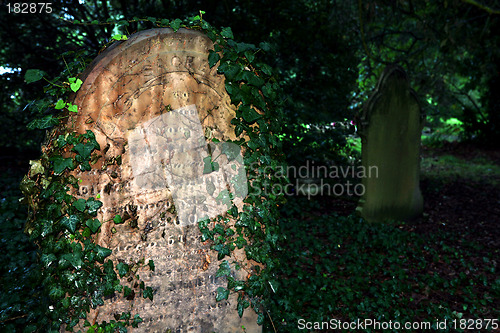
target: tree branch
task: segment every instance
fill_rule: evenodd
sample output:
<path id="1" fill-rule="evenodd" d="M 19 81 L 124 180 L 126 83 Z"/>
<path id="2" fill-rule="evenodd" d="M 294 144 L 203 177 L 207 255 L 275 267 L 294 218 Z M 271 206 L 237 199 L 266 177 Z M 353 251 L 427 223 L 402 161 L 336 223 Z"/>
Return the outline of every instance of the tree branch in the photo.
<path id="1" fill-rule="evenodd" d="M 363 24 L 362 15 L 362 0 L 358 0 L 358 6 L 360 31 L 362 44 L 366 54 L 368 58 L 372 58 L 365 40 L 365 36 Z"/>
<path id="2" fill-rule="evenodd" d="M 497 10 L 489 7 L 485 5 L 483 5 L 478 2 L 474 0 L 462 0 L 462 2 L 470 4 L 479 8 L 487 12 L 488 14 L 493 15 L 500 15 L 500 10 Z"/>

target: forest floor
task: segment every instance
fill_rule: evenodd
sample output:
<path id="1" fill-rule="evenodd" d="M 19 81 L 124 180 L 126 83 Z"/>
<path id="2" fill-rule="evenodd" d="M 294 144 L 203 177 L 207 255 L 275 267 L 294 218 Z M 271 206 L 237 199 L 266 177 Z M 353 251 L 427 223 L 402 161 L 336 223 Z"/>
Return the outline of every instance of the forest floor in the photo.
<path id="1" fill-rule="evenodd" d="M 323 283 L 358 296 L 346 298 L 333 292 L 324 298 L 322 303 L 335 303 L 336 309 L 332 309 L 328 318 L 339 318 L 346 320 L 365 317 L 407 320 L 425 320 L 431 318 L 446 318 L 450 320 L 476 320 L 482 318 L 498 318 L 500 307 L 500 280 L 498 276 L 498 260 L 500 253 L 500 148 L 486 149 L 469 144 L 454 142 L 441 142 L 439 146 L 423 147 L 421 165 L 421 189 L 424 199 L 424 214 L 415 221 L 393 222 L 391 231 L 384 227 L 359 227 L 351 220 L 358 202 L 352 198 L 346 200 L 332 196 L 314 197 L 306 204 L 307 199 L 302 199 L 302 210 L 299 219 L 303 229 L 314 230 L 316 240 L 322 243 L 316 251 L 297 253 L 296 259 L 300 268 L 310 272 L 310 279 L 301 283 L 305 285 L 314 285 L 316 280 L 329 276 L 333 281 L 323 280 Z M 306 236 L 298 231 L 290 232 L 288 241 L 303 249 L 312 244 L 302 240 Z M 310 318 L 321 318 L 308 307 L 296 311 Z M 348 261 L 357 262 L 357 266 L 365 266 L 360 271 L 353 268 L 345 273 Z M 297 276 L 290 270 L 282 276 L 288 283 Z M 337 247 L 330 242 L 337 242 L 339 247 L 351 247 L 338 255 L 333 252 Z M 369 234 L 357 243 L 349 233 Z M 452 331 L 477 332 L 486 330 L 471 326 L 472 330 L 456 330 L 447 326 Z M 346 220 L 330 228 L 327 222 L 334 223 L 342 217 Z M 310 297 L 324 293 L 324 289 L 311 291 Z M 353 279 L 356 283 L 345 284 L 342 278 Z M 318 305 L 318 312 L 328 312 L 323 305 Z M 392 274 L 392 279 L 399 280 L 386 285 Z M 322 256 L 322 250 L 331 254 L 326 257 Z M 324 269 L 333 266 L 342 267 L 340 271 L 334 268 Z M 367 246 L 376 242 L 379 246 Z M 294 251 L 291 245 L 286 251 Z M 402 250 L 396 246 L 409 247 Z M 390 245 L 392 237 L 395 245 Z M 295 222 L 290 222 L 291 229 Z M 302 299 L 309 298 L 302 294 Z M 365 330 L 375 332 L 379 330 Z"/>

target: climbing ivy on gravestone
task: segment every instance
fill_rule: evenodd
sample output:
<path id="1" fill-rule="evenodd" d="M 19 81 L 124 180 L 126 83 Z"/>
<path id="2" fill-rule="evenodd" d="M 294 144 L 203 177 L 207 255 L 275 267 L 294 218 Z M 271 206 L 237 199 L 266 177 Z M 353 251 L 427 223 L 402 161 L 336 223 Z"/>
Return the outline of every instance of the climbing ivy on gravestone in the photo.
<path id="1" fill-rule="evenodd" d="M 56 186 L 60 191 L 56 198 L 45 196 L 41 199 L 57 200 L 61 197 L 74 205 L 71 211 L 59 206 L 51 206 L 51 211 L 63 210 L 59 213 L 60 224 L 66 231 L 78 235 L 69 239 L 84 242 L 84 247 L 72 246 L 66 257 L 71 267 L 77 270 L 89 257 L 80 255 L 80 251 L 95 250 L 96 255 L 91 256 L 103 264 L 97 267 L 107 274 L 105 288 L 96 280 L 97 295 L 114 296 L 116 308 L 112 317 L 106 317 L 106 311 L 97 316 L 95 311 L 90 311 L 94 319 L 111 318 L 105 325 L 112 327 L 138 324 L 142 319 L 130 315 L 115 293 L 121 291 L 127 300 L 133 300 L 135 292 L 149 299 L 161 291 L 144 285 L 154 281 L 154 274 L 147 271 L 155 268 L 153 261 L 145 258 L 150 252 L 146 249 L 143 258 L 126 256 L 120 259 L 120 252 L 106 250 L 107 246 L 120 250 L 120 234 L 128 234 L 140 242 L 151 242 L 162 227 L 161 237 L 176 247 L 190 239 L 195 240 L 198 226 L 202 232 L 201 241 L 210 240 L 213 249 L 219 252 L 214 258 L 209 248 L 201 247 L 186 262 L 202 270 L 211 270 L 217 260 L 221 260 L 220 269 L 212 275 L 218 280 L 227 279 L 226 286 L 218 286 L 212 297 L 226 303 L 216 305 L 214 309 L 231 305 L 241 317 L 245 308 L 252 306 L 258 313 L 258 322 L 262 324 L 261 296 L 271 293 L 266 265 L 273 262 L 272 251 L 274 244 L 266 244 L 270 234 L 276 230 L 278 197 L 269 197 L 271 185 L 284 181 L 259 167 L 263 161 L 272 169 L 280 167 L 279 144 L 273 133 L 279 133 L 280 103 L 276 101 L 278 85 L 270 76 L 270 68 L 256 60 L 257 48 L 252 45 L 234 42 L 229 27 L 219 33 L 203 20 L 200 15 L 184 22 L 163 20 L 154 22 L 162 26 L 170 24 L 176 32 L 182 24 L 192 29 L 168 34 L 172 36 L 188 35 L 188 41 L 206 38 L 192 30 L 202 30 L 215 42 L 213 51 L 208 47 L 200 53 L 206 53 L 205 61 L 197 54 L 190 56 L 189 49 L 178 49 L 177 37 L 163 39 L 163 33 L 144 32 L 136 36 L 139 44 L 152 35 L 153 45 L 138 59 L 140 64 L 168 61 L 163 64 L 177 68 L 170 80 L 171 85 L 156 109 L 148 108 L 144 114 L 151 118 L 155 113 L 164 124 L 171 124 L 171 119 L 162 117 L 162 112 L 181 115 L 188 120 L 192 112 L 205 112 L 207 116 L 198 117 L 203 129 L 190 127 L 183 131 L 184 138 L 200 137 L 208 143 L 207 148 L 200 147 L 195 155 L 176 152 L 172 159 L 185 165 L 202 157 L 201 169 L 214 179 L 206 183 L 212 185 L 210 195 L 217 194 L 214 202 L 225 210 L 217 217 L 209 216 L 214 222 L 202 219 L 196 228 L 189 227 L 179 234 L 164 232 L 175 230 L 190 221 L 186 205 L 165 201 L 146 200 L 147 194 L 134 201 L 127 200 L 126 174 L 147 180 L 147 168 L 133 168 L 127 161 L 128 148 L 119 138 L 140 138 L 143 133 L 147 141 L 136 140 L 134 146 L 144 148 L 148 139 L 155 139 L 157 145 L 146 148 L 152 153 L 161 147 L 162 135 L 149 135 L 150 125 L 134 132 L 133 121 L 145 123 L 130 95 L 108 90 L 108 101 L 116 98 L 114 103 L 103 104 L 101 110 L 112 110 L 109 114 L 93 112 L 100 99 L 90 98 L 100 78 L 92 76 L 99 65 L 114 67 L 113 60 L 120 59 L 116 50 L 129 45 L 132 50 L 135 42 L 123 38 L 98 57 L 89 71 L 75 79 L 67 80 L 70 89 L 83 84 L 74 100 L 53 102 L 57 109 L 62 108 L 73 116 L 49 135 L 50 140 L 40 161 L 47 172 L 42 178 L 33 168 L 24 183 L 28 200 L 34 198 L 33 193 L 54 182 L 50 169 L 55 168 L 63 184 Z M 207 82 L 219 82 L 219 74 L 225 74 L 221 93 L 229 92 L 228 99 L 222 98 L 223 107 L 233 111 L 230 118 L 218 118 L 217 108 L 193 108 L 189 105 L 217 105 L 194 87 L 203 88 Z M 54 328 L 65 320 L 75 326 L 91 307 L 105 304 L 99 297 L 73 311 L 74 317 L 64 320 L 66 307 L 54 312 L 52 318 Z M 32 202 L 34 214 L 27 230 L 40 239 L 44 250 L 49 229 L 39 229 L 46 222 L 40 222 L 39 208 L 51 204 Z M 166 78 L 145 66 L 143 75 L 154 78 L 156 74 L 163 81 L 148 81 L 143 98 L 158 94 Z M 233 194 L 218 190 L 217 171 L 233 176 L 229 186 Z M 155 58 L 155 47 L 175 50 L 166 57 Z M 147 280 L 122 286 L 125 279 L 136 278 L 138 272 Z M 185 322 L 166 319 L 162 322 L 172 327 L 182 328 Z M 263 194 L 243 196 L 256 188 L 269 190 Z M 210 171 L 202 166 L 206 152 L 209 156 Z M 127 117 L 115 113 L 127 109 L 134 112 Z M 240 185 L 247 175 L 251 180 L 249 187 Z M 50 291 L 53 297 L 63 297 L 64 293 Z M 244 168 L 238 167 L 243 164 L 252 166 L 245 175 Z M 248 274 L 253 272 L 252 283 L 245 282 Z M 151 209 L 157 209 L 157 215 L 148 215 Z M 149 325 L 163 325 L 151 319 Z M 193 280 L 194 286 L 207 282 Z M 118 123 L 108 120 L 117 115 Z M 193 196 L 192 200 L 202 200 L 201 196 Z M 174 171 L 165 177 L 178 176 Z M 171 161 L 162 158 L 162 165 Z M 54 113 L 51 120 L 61 117 Z M 194 95 L 186 94 L 182 91 L 191 91 Z M 215 319 L 208 324 L 215 326 Z M 49 124 L 36 123 L 31 126 Z M 90 217 L 78 216 L 85 213 Z M 189 104 L 193 97 L 195 104 Z M 154 309 L 154 301 L 149 308 Z M 266 180 L 270 175 L 272 182 Z"/>

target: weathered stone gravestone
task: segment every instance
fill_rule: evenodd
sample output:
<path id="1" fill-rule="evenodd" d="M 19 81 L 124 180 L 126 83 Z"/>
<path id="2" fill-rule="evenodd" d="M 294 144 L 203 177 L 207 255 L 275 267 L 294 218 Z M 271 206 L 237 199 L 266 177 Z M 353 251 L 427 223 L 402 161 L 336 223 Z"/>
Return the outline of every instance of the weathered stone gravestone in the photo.
<path id="1" fill-rule="evenodd" d="M 245 170 L 239 146 L 225 141 L 237 139 L 230 123 L 236 112 L 225 89 L 224 76 L 217 74 L 217 67 L 210 68 L 207 59 L 209 49 L 214 49 L 211 40 L 201 33 L 184 29 L 174 32 L 170 29 L 153 29 L 132 35 L 127 41 L 115 44 L 96 58 L 82 78 L 84 82 L 73 103 L 79 106 L 79 112 L 68 121 L 68 128 L 81 134 L 92 129 L 101 148 L 100 157 L 89 172 L 73 172 L 81 181 L 78 194 L 82 197 L 99 196 L 103 204 L 98 216 L 103 223 L 97 243 L 113 250 L 112 261 L 129 263 L 152 259 L 156 267 L 154 273 L 145 268 L 138 271 L 142 280 L 154 289 L 154 301 L 137 296 L 130 299 L 115 297 L 89 314 L 89 321 L 109 321 L 114 315 L 124 312 L 139 313 L 144 320 L 134 332 L 241 332 L 244 325 L 246 332 L 260 332 L 253 310 L 246 310 L 242 319 L 237 315 L 235 294 L 220 303 L 215 300 L 217 287 L 226 287 L 227 279 L 215 276 L 220 263 L 208 244 L 203 243 L 197 222 L 201 218 L 211 218 L 224 213 L 234 203 L 240 209 L 247 194 Z M 245 279 L 252 270 L 254 263 L 247 261 L 243 251 L 236 251 L 229 260 L 234 278 Z M 113 218 L 119 214 L 125 223 L 115 225 Z M 234 270 L 234 260 L 242 266 L 241 270 Z M 210 144 L 213 138 L 220 140 L 219 144 Z M 230 190 L 235 197 L 231 200 L 229 196 Z"/>
<path id="2" fill-rule="evenodd" d="M 415 93 L 410 87 L 408 78 L 403 68 L 396 65 L 391 65 L 386 68 L 380 78 L 375 91 L 363 109 L 358 130 L 362 140 L 362 165 L 365 170 L 377 170 L 377 173 L 373 172 L 370 177 L 363 178 L 365 193 L 357 209 L 367 221 L 382 221 L 386 219 L 397 219 L 402 220 L 416 218 L 423 212 L 423 200 L 419 185 L 420 161 L 420 144 L 424 118 Z"/>

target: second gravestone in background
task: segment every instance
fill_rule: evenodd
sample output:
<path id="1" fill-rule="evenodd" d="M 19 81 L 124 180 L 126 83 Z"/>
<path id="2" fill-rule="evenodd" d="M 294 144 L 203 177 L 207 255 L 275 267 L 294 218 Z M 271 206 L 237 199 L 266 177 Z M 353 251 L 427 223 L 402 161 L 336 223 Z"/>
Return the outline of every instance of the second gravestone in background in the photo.
<path id="1" fill-rule="evenodd" d="M 378 174 L 363 178 L 365 192 L 358 210 L 367 221 L 380 222 L 387 219 L 403 220 L 417 217 L 423 212 L 423 199 L 419 186 L 421 133 L 423 126 L 423 116 L 415 93 L 410 87 L 407 75 L 402 67 L 395 65 L 391 65 L 386 68 L 380 78 L 375 92 L 368 101 L 362 113 L 358 130 L 362 140 L 362 164 L 366 171 L 375 166 Z"/>
<path id="2" fill-rule="evenodd" d="M 139 296 L 129 299 L 114 297 L 89 315 L 89 319 L 99 322 L 106 321 L 123 312 L 139 313 L 144 320 L 134 332 L 215 332 L 241 332 L 244 325 L 246 332 L 260 332 L 253 310 L 247 309 L 242 319 L 237 315 L 235 294 L 222 302 L 215 301 L 217 287 L 226 287 L 226 279 L 215 275 L 220 263 L 215 252 L 202 242 L 197 220 L 204 217 L 212 218 L 227 211 L 233 203 L 241 209 L 247 192 L 247 181 L 239 146 L 224 141 L 236 139 L 231 121 L 236 113 L 225 90 L 224 76 L 217 74 L 217 67 L 210 68 L 207 59 L 209 50 L 214 48 L 209 38 L 198 32 L 182 29 L 175 33 L 170 29 L 155 29 L 134 34 L 125 42 L 115 44 L 96 58 L 82 78 L 84 82 L 74 101 L 80 111 L 69 121 L 68 126 L 81 134 L 92 129 L 101 148 L 101 157 L 89 172 L 74 172 L 81 181 L 78 194 L 82 197 L 99 196 L 103 204 L 98 216 L 103 222 L 97 243 L 113 250 L 112 261 L 129 263 L 152 259 L 157 267 L 153 273 L 147 269 L 137 272 L 147 285 L 154 289 L 154 301 L 146 300 Z M 252 271 L 254 263 L 247 261 L 243 251 L 235 251 L 228 262 L 237 261 L 241 266 L 241 270 L 232 270 L 232 275 L 243 280 Z M 126 222 L 116 225 L 112 220 L 118 214 Z M 219 166 L 214 170 L 210 168 L 212 160 Z M 219 139 L 220 144 L 210 144 L 213 138 Z M 235 195 L 230 201 L 229 190 Z"/>

